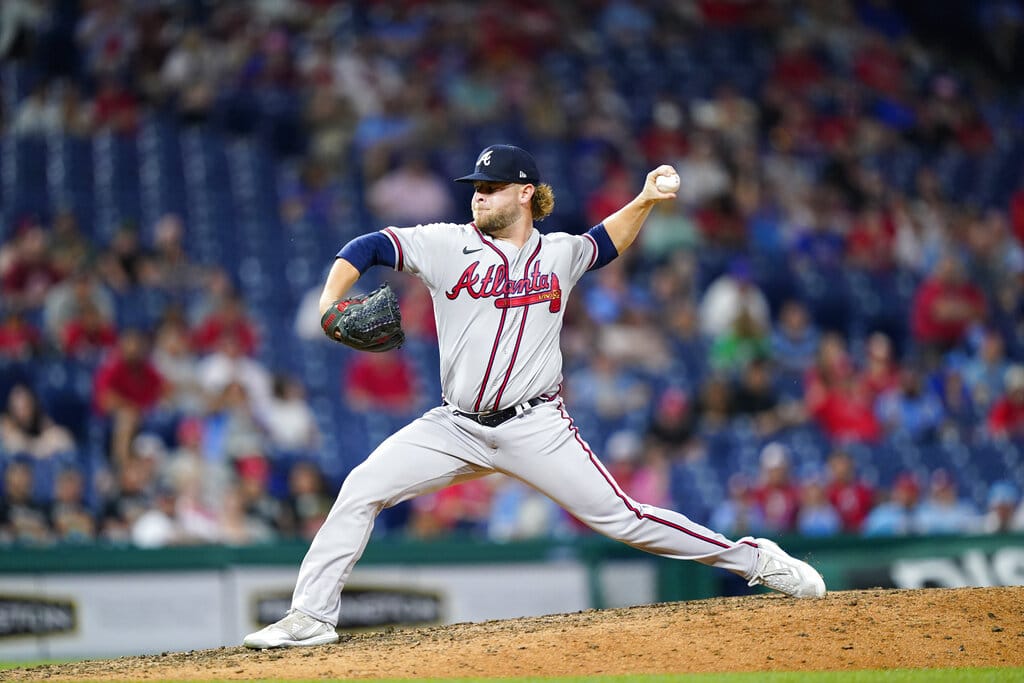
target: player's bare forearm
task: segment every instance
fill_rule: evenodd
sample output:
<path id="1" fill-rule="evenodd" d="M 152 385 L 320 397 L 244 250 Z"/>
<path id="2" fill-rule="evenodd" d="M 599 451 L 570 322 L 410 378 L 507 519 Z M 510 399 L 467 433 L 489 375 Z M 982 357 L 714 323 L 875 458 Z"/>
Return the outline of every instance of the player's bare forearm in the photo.
<path id="1" fill-rule="evenodd" d="M 331 304 L 345 296 L 361 275 L 358 270 L 348 260 L 337 257 L 329 273 L 319 300 L 319 312 L 322 316 L 331 305 Z"/>
<path id="2" fill-rule="evenodd" d="M 606 230 L 616 249 L 620 254 L 631 245 L 655 204 L 655 200 L 646 198 L 641 194 L 603 221 Z"/>
<path id="3" fill-rule="evenodd" d="M 647 175 L 643 189 L 634 199 L 603 221 L 605 228 L 616 249 L 620 254 L 632 244 L 651 211 L 658 202 L 676 198 L 675 192 L 666 192 L 657 187 L 657 178 L 661 176 L 679 176 L 671 165 L 662 165 L 652 171 Z"/>

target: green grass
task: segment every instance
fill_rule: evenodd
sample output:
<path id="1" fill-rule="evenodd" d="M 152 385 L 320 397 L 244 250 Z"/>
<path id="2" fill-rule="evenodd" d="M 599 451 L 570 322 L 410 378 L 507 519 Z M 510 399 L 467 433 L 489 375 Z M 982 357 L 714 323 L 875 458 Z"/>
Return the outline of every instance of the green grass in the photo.
<path id="1" fill-rule="evenodd" d="M 956 669 L 870 670 L 826 672 L 763 672 L 715 674 L 641 675 L 551 678 L 449 679 L 461 683 L 525 683 L 536 681 L 543 683 L 668 683 L 672 682 L 695 683 L 937 683 L 1024 683 L 1024 668 L 954 668 Z M 26 666 L 60 662 L 0 662 L 0 670 Z M 391 679 L 379 683 L 418 683 L 443 679 Z M 325 678 L 307 681 L 289 681 L 286 683 L 325 683 Z M 215 683 L 211 680 L 204 682 L 193 681 L 189 683 Z M 259 679 L 267 683 L 278 679 Z M 172 683 L 169 681 L 155 681 L 151 683 Z"/>
<path id="2" fill-rule="evenodd" d="M 0 661 L 0 671 L 15 668 L 29 667 L 50 664 L 56 664 L 65 663 L 64 661 L 52 660 L 41 660 L 37 661 Z"/>

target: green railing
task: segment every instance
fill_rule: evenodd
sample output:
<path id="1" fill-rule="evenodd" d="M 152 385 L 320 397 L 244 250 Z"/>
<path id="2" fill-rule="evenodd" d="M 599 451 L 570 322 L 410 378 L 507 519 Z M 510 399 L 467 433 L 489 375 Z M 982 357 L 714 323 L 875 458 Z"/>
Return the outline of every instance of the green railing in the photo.
<path id="1" fill-rule="evenodd" d="M 1024 534 L 1009 535 L 864 539 L 852 536 L 824 539 L 782 538 L 782 544 L 792 555 L 807 558 L 821 571 L 831 589 L 900 586 L 899 581 L 916 581 L 926 585 L 1024 585 Z M 693 562 L 680 562 L 652 556 L 600 537 L 585 537 L 568 541 L 524 541 L 497 545 L 459 537 L 425 542 L 384 539 L 370 543 L 361 563 L 367 565 L 396 565 L 507 564 L 574 559 L 589 568 L 592 604 L 598 607 L 605 605 L 597 576 L 603 563 L 613 560 L 643 560 L 653 562 L 657 570 L 657 597 L 663 601 L 707 598 L 723 593 L 728 575 Z M 243 547 L 215 546 L 188 546 L 149 550 L 118 546 L 64 546 L 48 548 L 6 547 L 0 549 L 0 576 L 18 574 L 212 570 L 241 566 L 298 566 L 307 547 L 303 542 Z"/>

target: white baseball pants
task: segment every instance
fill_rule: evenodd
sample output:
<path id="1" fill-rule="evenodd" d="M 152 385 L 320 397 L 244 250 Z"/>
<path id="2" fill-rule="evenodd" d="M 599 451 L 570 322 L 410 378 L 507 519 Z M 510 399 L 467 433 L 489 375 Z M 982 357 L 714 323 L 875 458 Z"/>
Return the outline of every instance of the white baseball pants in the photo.
<path id="1" fill-rule="evenodd" d="M 517 478 L 545 494 L 597 532 L 645 551 L 675 559 L 694 560 L 748 577 L 753 570 L 756 557 L 755 546 L 742 542 L 736 543 L 674 511 L 638 503 L 625 494 L 578 433 L 559 397 L 493 428 L 453 414 L 447 405 L 434 408 L 384 441 L 371 455 L 348 475 L 323 526 L 316 535 L 302 563 L 292 601 L 292 608 L 334 625 L 339 619 L 341 591 L 370 538 L 375 518 L 382 509 L 449 485 L 498 472 Z"/>

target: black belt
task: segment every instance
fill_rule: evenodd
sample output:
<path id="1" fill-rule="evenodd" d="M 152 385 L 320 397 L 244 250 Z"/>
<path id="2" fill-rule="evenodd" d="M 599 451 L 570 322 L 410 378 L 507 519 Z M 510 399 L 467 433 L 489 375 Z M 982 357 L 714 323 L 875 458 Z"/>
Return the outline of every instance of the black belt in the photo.
<path id="1" fill-rule="evenodd" d="M 550 401 L 551 397 L 540 396 L 527 401 L 501 410 L 477 413 L 461 411 L 457 409 L 453 409 L 453 414 L 467 418 L 487 427 L 496 427 L 514 417 L 521 414 L 529 407 L 534 407 L 543 403 Z M 444 401 L 444 405 L 448 405 L 448 401 Z"/>

